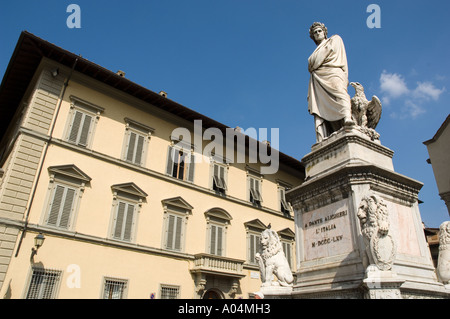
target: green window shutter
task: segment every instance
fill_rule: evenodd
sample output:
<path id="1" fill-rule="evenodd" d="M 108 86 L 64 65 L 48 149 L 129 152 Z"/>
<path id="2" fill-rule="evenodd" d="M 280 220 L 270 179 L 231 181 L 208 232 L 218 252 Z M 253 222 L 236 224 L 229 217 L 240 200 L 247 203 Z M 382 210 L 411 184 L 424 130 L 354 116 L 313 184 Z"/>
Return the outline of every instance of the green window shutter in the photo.
<path id="1" fill-rule="evenodd" d="M 215 251 L 216 245 L 216 233 L 217 227 L 215 225 L 211 225 L 211 232 L 210 237 L 211 235 L 210 250 L 210 254 L 214 254 L 217 252 Z"/>
<path id="2" fill-rule="evenodd" d="M 182 230 L 182 226 L 183 218 L 178 216 L 172 215 L 170 214 L 168 217 L 167 231 L 166 244 L 166 249 L 176 250 L 180 251 L 182 249 L 181 244 Z"/>
<path id="3" fill-rule="evenodd" d="M 136 139 L 136 135 L 134 132 L 130 132 L 128 142 L 128 146 L 127 151 L 126 160 L 130 162 L 133 162 L 135 146 Z"/>
<path id="4" fill-rule="evenodd" d="M 218 256 L 222 256 L 223 254 L 223 245 L 222 241 L 223 237 L 223 228 L 221 227 L 217 227 L 217 244 L 216 253 Z"/>
<path id="5" fill-rule="evenodd" d="M 127 209 L 127 213 L 126 217 L 125 222 L 123 233 L 123 240 L 130 241 L 131 241 L 133 225 L 134 223 L 134 214 L 135 206 L 131 204 L 126 204 L 128 205 Z"/>
<path id="6" fill-rule="evenodd" d="M 50 208 L 50 210 L 49 215 L 47 219 L 47 223 L 48 225 L 57 226 L 58 219 L 61 206 L 61 204 L 65 189 L 63 186 L 57 185 L 54 194 Z"/>
<path id="7" fill-rule="evenodd" d="M 190 163 L 189 163 L 187 168 L 188 172 L 187 180 L 191 182 L 193 182 L 194 178 L 195 162 L 195 156 L 196 155 L 192 154 L 190 156 Z"/>
<path id="8" fill-rule="evenodd" d="M 167 165 L 166 174 L 171 176 L 173 175 L 174 163 L 174 154 L 175 150 L 173 147 L 169 146 L 168 147 Z"/>
<path id="9" fill-rule="evenodd" d="M 137 141 L 136 149 L 136 153 L 134 159 L 134 163 L 140 165 L 142 165 L 142 161 L 144 149 L 144 143 L 145 139 L 144 136 L 140 135 L 139 134 Z"/>
<path id="10" fill-rule="evenodd" d="M 70 142 L 77 143 L 78 135 L 81 124 L 83 113 L 79 111 L 75 111 L 75 114 L 73 119 L 72 124 L 70 131 L 69 138 L 68 138 Z"/>
<path id="11" fill-rule="evenodd" d="M 283 250 L 284 252 L 289 265 L 291 268 L 291 245 L 289 243 L 283 242 L 282 244 Z"/>
<path id="12" fill-rule="evenodd" d="M 124 202 L 119 201 L 119 203 L 117 209 L 115 224 L 114 234 L 114 238 L 119 239 L 121 239 L 122 229 L 123 225 L 123 221 L 125 213 L 126 205 Z"/>
<path id="13" fill-rule="evenodd" d="M 219 178 L 223 186 L 224 191 L 225 190 L 227 189 L 227 185 L 225 180 L 226 168 L 222 166 L 220 166 L 219 169 Z"/>
<path id="14" fill-rule="evenodd" d="M 182 224 L 182 218 L 180 217 L 176 217 L 176 221 L 175 236 L 175 242 L 174 249 L 177 250 L 181 250 L 181 242 Z"/>
<path id="15" fill-rule="evenodd" d="M 61 216 L 59 224 L 60 227 L 64 228 L 68 228 L 69 226 L 72 209 L 75 196 L 75 190 L 70 188 L 66 188 L 64 201 L 64 205 L 62 207 Z"/>
<path id="16" fill-rule="evenodd" d="M 223 238 L 224 236 L 223 231 L 223 227 L 214 225 L 211 225 L 210 234 L 210 240 L 211 238 L 210 247 L 210 254 L 212 254 L 222 256 L 223 254 Z"/>
<path id="17" fill-rule="evenodd" d="M 166 248 L 169 249 L 173 249 L 174 243 L 175 222 L 175 218 L 177 218 L 173 215 L 169 215 L 167 230 L 167 241 Z"/>
<path id="18" fill-rule="evenodd" d="M 256 200 L 258 201 L 262 201 L 261 190 L 261 181 L 259 180 L 255 180 L 255 190 Z"/>
<path id="19" fill-rule="evenodd" d="M 225 175 L 225 167 L 215 164 L 214 163 L 213 182 L 215 183 L 215 187 L 216 187 L 225 191 L 227 187 L 226 188 Z"/>
<path id="20" fill-rule="evenodd" d="M 69 141 L 78 145 L 87 146 L 89 136 L 90 136 L 94 118 L 90 115 L 89 115 L 77 110 L 75 110 L 74 116 L 72 122 L 69 133 L 68 140 Z"/>
<path id="21" fill-rule="evenodd" d="M 249 262 L 252 263 L 256 263 L 256 258 L 255 260 L 256 252 L 257 254 L 260 250 L 260 236 L 255 234 L 250 234 L 249 253 Z"/>
<path id="22" fill-rule="evenodd" d="M 121 201 L 119 201 L 116 215 L 114 232 L 113 236 L 114 238 L 126 241 L 131 241 L 134 222 L 134 217 L 135 205 Z"/>
<path id="23" fill-rule="evenodd" d="M 88 138 L 90 131 L 93 118 L 92 116 L 85 114 L 84 115 L 84 120 L 83 125 L 81 129 L 80 136 L 78 142 L 78 144 L 83 146 L 87 146 Z"/>
<path id="24" fill-rule="evenodd" d="M 69 227 L 70 219 L 72 214 L 73 206 L 75 198 L 76 190 L 72 188 L 67 187 L 60 185 L 56 185 L 49 211 L 47 221 L 47 225 L 68 229 Z"/>

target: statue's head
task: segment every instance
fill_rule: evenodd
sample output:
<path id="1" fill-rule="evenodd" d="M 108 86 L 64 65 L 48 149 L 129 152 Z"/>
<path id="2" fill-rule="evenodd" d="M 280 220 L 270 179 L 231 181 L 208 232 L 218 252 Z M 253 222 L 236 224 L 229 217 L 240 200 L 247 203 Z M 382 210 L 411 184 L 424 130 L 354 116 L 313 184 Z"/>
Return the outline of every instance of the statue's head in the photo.
<path id="1" fill-rule="evenodd" d="M 314 34 L 314 30 L 317 28 L 321 28 L 323 31 L 325 39 L 327 39 L 327 30 L 326 26 L 323 23 L 319 22 L 314 22 L 311 26 L 309 30 L 311 40 L 312 39 L 317 45 L 318 43 L 315 39 Z"/>

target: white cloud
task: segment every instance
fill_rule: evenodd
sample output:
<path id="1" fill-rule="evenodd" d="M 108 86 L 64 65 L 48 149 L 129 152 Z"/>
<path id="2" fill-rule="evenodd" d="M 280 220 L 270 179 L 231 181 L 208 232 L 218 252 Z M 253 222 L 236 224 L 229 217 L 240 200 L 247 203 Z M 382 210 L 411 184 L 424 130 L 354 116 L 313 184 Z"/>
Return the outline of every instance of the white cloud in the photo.
<path id="1" fill-rule="evenodd" d="M 415 103 L 410 100 L 406 100 L 404 106 L 405 106 L 404 110 L 405 110 L 404 114 L 407 115 L 408 115 L 413 118 L 415 118 L 421 114 L 425 113 L 427 111 L 419 104 Z"/>
<path id="2" fill-rule="evenodd" d="M 386 98 L 397 98 L 409 92 L 409 89 L 408 89 L 404 79 L 401 75 L 394 73 L 388 73 L 384 70 L 380 77 L 380 87 L 382 92 L 386 93 Z"/>
<path id="3" fill-rule="evenodd" d="M 427 101 L 432 100 L 437 101 L 442 93 L 445 91 L 445 88 L 439 89 L 432 83 L 428 81 L 422 82 L 417 82 L 416 88 L 412 90 L 408 88 L 405 78 L 401 74 L 393 73 L 389 73 L 384 69 L 380 77 L 380 88 L 383 94 L 382 101 L 384 105 L 388 105 L 395 99 L 406 97 L 403 106 L 400 107 L 400 114 L 391 111 L 391 117 L 403 119 L 410 118 L 416 118 L 420 115 L 426 112 L 426 108 L 422 104 Z"/>
<path id="4" fill-rule="evenodd" d="M 426 100 L 432 99 L 436 101 L 438 100 L 440 95 L 445 91 L 445 88 L 439 89 L 434 86 L 431 82 L 418 82 L 417 85 L 416 89 L 413 91 L 413 95 L 418 98 L 422 98 Z"/>

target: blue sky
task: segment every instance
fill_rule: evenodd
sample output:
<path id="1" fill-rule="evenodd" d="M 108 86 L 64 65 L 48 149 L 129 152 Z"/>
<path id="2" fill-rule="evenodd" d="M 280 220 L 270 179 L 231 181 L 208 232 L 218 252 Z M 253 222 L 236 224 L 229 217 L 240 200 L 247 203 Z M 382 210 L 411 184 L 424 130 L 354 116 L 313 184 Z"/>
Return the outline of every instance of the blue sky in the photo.
<path id="1" fill-rule="evenodd" d="M 308 35 L 308 27 L 315 21 L 325 22 L 329 35 L 339 34 L 345 42 L 349 67 L 349 80 L 362 83 L 368 96 L 377 95 L 383 102 L 383 114 L 377 129 L 382 144 L 394 151 L 394 167 L 397 172 L 424 183 L 418 198 L 425 202 L 419 206 L 422 218 L 427 227 L 436 227 L 449 218 L 445 204 L 439 197 L 431 165 L 427 164 L 428 152 L 423 142 L 432 138 L 449 113 L 450 67 L 449 17 L 450 1 L 423 1 L 339 0 L 303 1 L 295 0 L 214 0 L 118 1 L 110 0 L 80 1 L 24 1 L 2 1 L 0 8 L 0 73 L 2 78 L 21 31 L 26 30 L 46 40 L 113 71 L 123 70 L 129 79 L 156 92 L 166 90 L 169 98 L 231 127 L 256 128 L 279 128 L 281 151 L 299 160 L 310 151 L 315 139 L 313 118 L 307 111 L 307 92 L 309 77 L 306 61 L 316 46 Z M 68 29 L 66 21 L 70 14 L 65 11 L 71 3 L 79 5 L 81 12 L 81 28 Z M 368 5 L 373 3 L 380 6 L 381 28 L 368 28 L 366 21 L 371 13 L 366 12 Z M 352 97 L 355 91 L 349 86 L 349 92 Z"/>

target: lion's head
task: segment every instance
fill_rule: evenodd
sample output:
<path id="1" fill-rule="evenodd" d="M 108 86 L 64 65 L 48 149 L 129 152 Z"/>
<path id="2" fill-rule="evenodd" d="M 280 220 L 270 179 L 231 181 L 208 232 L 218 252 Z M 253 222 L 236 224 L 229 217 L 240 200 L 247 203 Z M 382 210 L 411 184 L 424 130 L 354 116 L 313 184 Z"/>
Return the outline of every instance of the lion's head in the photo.
<path id="1" fill-rule="evenodd" d="M 382 198 L 372 194 L 364 197 L 362 199 L 359 206 L 357 215 L 360 221 L 362 232 L 366 237 L 370 238 L 375 231 L 379 231 L 382 235 L 386 235 L 389 229 L 389 225 L 387 207 Z"/>
<path id="2" fill-rule="evenodd" d="M 282 252 L 282 246 L 277 233 L 274 231 L 270 229 L 266 229 L 261 233 L 261 237 L 262 255 L 263 258 L 266 259 L 275 255 L 281 250 Z"/>

